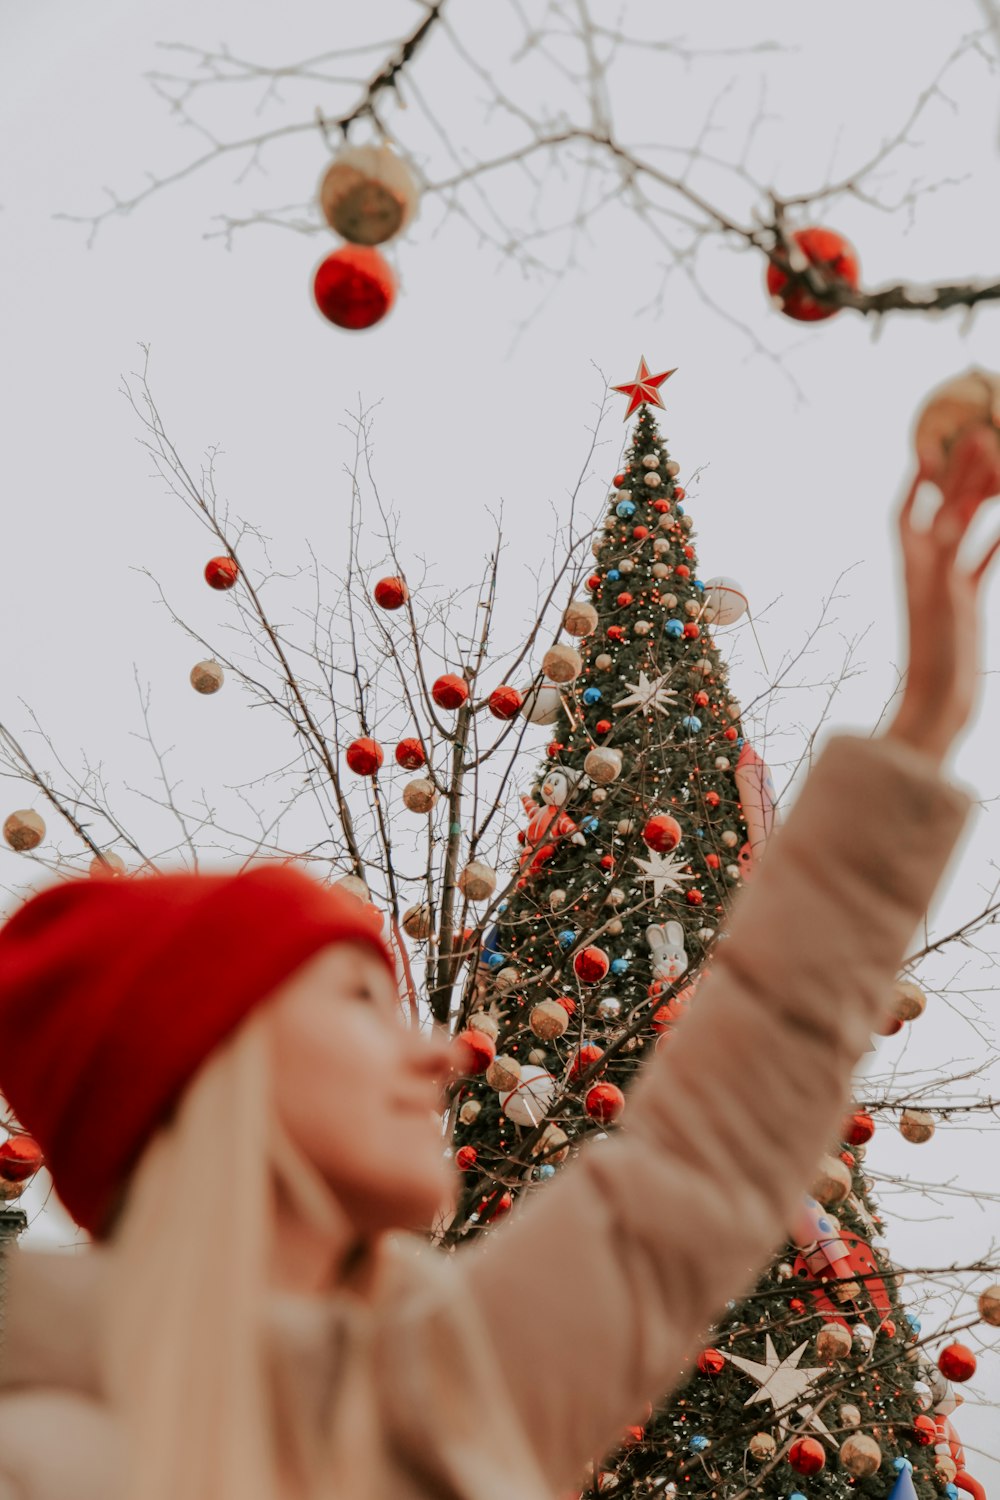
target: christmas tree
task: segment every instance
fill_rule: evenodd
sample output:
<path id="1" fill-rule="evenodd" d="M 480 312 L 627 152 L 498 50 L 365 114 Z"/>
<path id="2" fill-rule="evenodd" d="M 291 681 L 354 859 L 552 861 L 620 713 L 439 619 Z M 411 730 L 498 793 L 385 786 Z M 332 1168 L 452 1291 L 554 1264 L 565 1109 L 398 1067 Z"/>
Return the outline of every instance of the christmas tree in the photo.
<path id="1" fill-rule="evenodd" d="M 666 1044 L 724 933 L 728 902 L 760 861 L 775 812 L 769 774 L 747 738 L 711 628 L 739 619 L 747 602 L 731 579 L 702 580 L 683 488 L 650 409 L 670 371 L 653 377 L 644 363 L 626 393 L 639 414 L 623 471 L 615 477 L 586 599 L 573 602 L 562 623 L 579 646 L 555 645 L 542 663 L 548 679 L 525 703 L 530 718 L 553 725 L 553 738 L 529 799 L 516 880 L 487 941 L 465 1024 L 469 1072 L 455 1101 L 454 1147 L 463 1185 L 447 1240 L 467 1241 L 511 1209 L 519 1192 L 551 1176 L 582 1139 L 628 1117 L 627 1090 L 649 1048 Z M 853 1491 L 884 1498 L 897 1482 L 926 1498 L 969 1480 L 947 1416 L 957 1402 L 944 1374 L 920 1361 L 919 1323 L 904 1312 L 892 1263 L 870 1243 L 880 1226 L 861 1164 L 874 1121 L 860 1107 L 848 1120 L 780 1254 L 746 1302 L 729 1307 L 678 1395 L 595 1464 L 594 1490 L 735 1498 L 752 1490 L 772 1496 L 844 1500 Z M 896 1026 L 919 1015 L 924 998 L 913 983 L 899 984 Z M 972 1373 L 960 1344 L 942 1352 L 942 1369 L 959 1379 Z M 910 1111 L 909 1129 L 927 1129 L 925 1117 Z"/>

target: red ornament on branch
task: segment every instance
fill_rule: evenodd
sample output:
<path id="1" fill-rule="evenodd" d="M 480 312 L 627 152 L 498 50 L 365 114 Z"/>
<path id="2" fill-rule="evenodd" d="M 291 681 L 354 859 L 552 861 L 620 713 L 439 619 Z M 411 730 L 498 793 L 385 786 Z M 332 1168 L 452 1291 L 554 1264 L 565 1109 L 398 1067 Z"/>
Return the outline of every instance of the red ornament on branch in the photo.
<path id="1" fill-rule="evenodd" d="M 488 699 L 488 707 L 490 712 L 495 718 L 506 721 L 515 717 L 523 705 L 523 696 L 518 689 L 508 685 L 502 685 L 493 690 Z"/>
<path id="2" fill-rule="evenodd" d="M 486 1033 L 475 1028 L 468 1028 L 455 1037 L 454 1046 L 455 1068 L 460 1075 L 477 1075 L 485 1072 L 496 1056 L 495 1042 Z"/>
<path id="3" fill-rule="evenodd" d="M 358 775 L 373 776 L 383 763 L 384 755 L 382 748 L 374 739 L 363 737 L 354 741 L 347 747 L 346 760 L 349 768 Z"/>
<path id="4" fill-rule="evenodd" d="M 570 1066 L 568 1075 L 569 1081 L 574 1081 L 584 1072 L 590 1069 L 604 1054 L 603 1049 L 592 1043 L 585 1043 L 577 1051 Z"/>
<path id="5" fill-rule="evenodd" d="M 348 245 L 326 256 L 315 272 L 313 289 L 316 304 L 322 315 L 337 326 L 353 330 L 365 329 L 379 322 L 393 306 L 396 293 L 396 281 L 393 271 L 379 251 L 368 246 Z"/>
<path id="6" fill-rule="evenodd" d="M 477 1158 L 477 1152 L 475 1147 L 468 1145 L 459 1148 L 455 1155 L 455 1159 L 456 1167 L 461 1171 L 468 1171 L 476 1164 Z"/>
<path id="7" fill-rule="evenodd" d="M 621 1090 L 612 1083 L 602 1081 L 590 1088 L 585 1099 L 585 1108 L 588 1115 L 593 1119 L 602 1123 L 611 1123 L 619 1118 L 625 1108 L 625 1097 Z"/>
<path id="8" fill-rule="evenodd" d="M 393 611 L 399 609 L 409 598 L 408 589 L 404 580 L 396 575 L 380 579 L 375 585 L 373 593 L 375 602 L 382 610 Z"/>
<path id="9" fill-rule="evenodd" d="M 22 1182 L 34 1175 L 43 1164 L 43 1154 L 39 1145 L 33 1138 L 27 1135 L 16 1135 L 9 1138 L 0 1145 L 0 1179 L 7 1182 L 16 1183 Z"/>
<path id="10" fill-rule="evenodd" d="M 204 574 L 207 583 L 214 589 L 224 591 L 232 588 L 237 580 L 239 572 L 238 566 L 234 559 L 228 556 L 219 556 L 211 558 L 205 567 Z"/>
<path id="11" fill-rule="evenodd" d="M 866 1144 L 874 1136 L 875 1124 L 871 1115 L 864 1111 L 858 1110 L 848 1117 L 844 1124 L 843 1131 L 843 1140 L 854 1147 Z"/>
<path id="12" fill-rule="evenodd" d="M 725 1367 L 726 1361 L 724 1355 L 717 1348 L 709 1348 L 702 1351 L 697 1358 L 697 1368 L 702 1374 L 713 1377 L 719 1375 Z"/>
<path id="13" fill-rule="evenodd" d="M 601 948 L 594 946 L 588 946 L 579 952 L 574 959 L 574 970 L 581 981 L 588 984 L 597 983 L 605 977 L 609 969 L 609 961 L 607 953 Z"/>
<path id="14" fill-rule="evenodd" d="M 936 1425 L 933 1419 L 926 1415 L 917 1415 L 913 1421 L 913 1431 L 916 1442 L 921 1446 L 929 1446 L 935 1443 L 937 1435 Z"/>
<path id="15" fill-rule="evenodd" d="M 963 1382 L 972 1378 L 977 1369 L 977 1360 L 971 1349 L 957 1341 L 942 1348 L 938 1358 L 938 1368 L 947 1380 L 954 1382 Z"/>
<path id="16" fill-rule="evenodd" d="M 797 1473 L 808 1476 L 819 1472 L 825 1465 L 825 1453 L 821 1443 L 816 1439 L 809 1437 L 803 1437 L 794 1442 L 788 1452 L 788 1462 Z"/>
<path id="17" fill-rule="evenodd" d="M 426 757 L 419 738 L 409 737 L 400 741 L 394 752 L 397 764 L 405 770 L 417 770 L 426 764 Z"/>
<path id="18" fill-rule="evenodd" d="M 657 814 L 648 819 L 643 829 L 642 838 L 649 848 L 658 853 L 667 853 L 676 848 L 682 837 L 681 825 L 672 817 L 664 814 Z"/>
<path id="19" fill-rule="evenodd" d="M 438 706 L 451 710 L 458 709 L 467 699 L 469 695 L 468 686 L 464 679 L 455 674 L 444 674 L 435 681 L 431 690 L 433 699 Z"/>
<path id="20" fill-rule="evenodd" d="M 849 241 L 835 231 L 818 227 L 809 227 L 793 233 L 790 238 L 809 264 L 815 267 L 828 282 L 839 282 L 855 291 L 859 283 L 859 265 L 856 253 Z M 778 300 L 781 311 L 787 316 L 798 321 L 816 321 L 829 319 L 842 309 L 832 305 L 825 305 L 817 301 L 803 284 L 789 287 L 790 275 L 770 262 L 766 274 L 767 293 Z"/>

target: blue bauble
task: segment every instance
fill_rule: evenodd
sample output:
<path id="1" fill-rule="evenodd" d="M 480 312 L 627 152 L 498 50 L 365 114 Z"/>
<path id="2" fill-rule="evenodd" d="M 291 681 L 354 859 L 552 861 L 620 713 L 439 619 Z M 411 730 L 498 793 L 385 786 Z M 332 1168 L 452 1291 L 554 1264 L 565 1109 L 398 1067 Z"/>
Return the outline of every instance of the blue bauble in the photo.
<path id="1" fill-rule="evenodd" d="M 592 686 L 585 689 L 582 696 L 585 705 L 591 706 L 601 701 L 603 695 L 600 689 Z"/>
<path id="2" fill-rule="evenodd" d="M 960 1493 L 958 1488 L 954 1483 L 950 1482 L 945 1487 L 944 1493 L 948 1500 L 959 1500 Z"/>
<path id="3" fill-rule="evenodd" d="M 555 1166 L 550 1163 L 544 1163 L 538 1169 L 538 1175 L 540 1179 L 548 1179 L 554 1176 L 556 1170 Z"/>
<path id="4" fill-rule="evenodd" d="M 567 929 L 560 932 L 558 936 L 558 941 L 563 948 L 568 948 L 572 946 L 576 939 L 576 933 L 572 930 Z"/>
<path id="5" fill-rule="evenodd" d="M 802 1492 L 794 1491 L 788 1495 L 788 1500 L 807 1500 L 807 1497 Z"/>
<path id="6" fill-rule="evenodd" d="M 629 967 L 629 960 L 620 957 L 613 960 L 610 965 L 610 969 L 613 974 L 619 975 L 628 971 Z"/>
<path id="7" fill-rule="evenodd" d="M 743 737 L 739 736 L 735 742 L 737 750 L 741 750 L 745 742 Z"/>
<path id="8" fill-rule="evenodd" d="M 919 1336 L 922 1329 L 922 1324 L 920 1318 L 913 1313 L 907 1312 L 904 1315 L 914 1337 Z"/>
<path id="9" fill-rule="evenodd" d="M 700 828 L 695 831 L 695 836 L 702 839 L 705 837 L 705 830 Z"/>
<path id="10" fill-rule="evenodd" d="M 691 734 L 696 734 L 701 730 L 702 726 L 701 719 L 694 715 L 689 715 L 682 719 L 682 727 Z"/>
<path id="11" fill-rule="evenodd" d="M 685 513 L 683 505 L 681 503 L 677 503 L 675 508 L 678 515 L 684 515 Z"/>
<path id="12" fill-rule="evenodd" d="M 595 816 L 589 816 L 583 820 L 580 826 L 582 831 L 589 834 L 597 831 L 600 826 L 599 819 Z"/>
<path id="13" fill-rule="evenodd" d="M 692 586 L 700 592 L 704 592 L 705 584 L 700 580 L 696 578 L 692 580 Z"/>
<path id="14" fill-rule="evenodd" d="M 508 899 L 504 899 L 497 904 L 497 912 L 501 914 L 505 912 L 508 908 L 509 904 Z"/>
<path id="15" fill-rule="evenodd" d="M 689 1448 L 694 1452 L 701 1452 L 709 1447 L 709 1440 L 705 1435 L 696 1434 L 689 1439 Z"/>
<path id="16" fill-rule="evenodd" d="M 488 966 L 492 969 L 496 969 L 504 965 L 507 960 L 505 954 L 495 951 L 488 954 L 486 961 Z"/>
<path id="17" fill-rule="evenodd" d="M 618 581 L 621 576 L 620 571 L 616 568 L 612 568 L 607 571 L 606 577 L 608 581 Z"/>
<path id="18" fill-rule="evenodd" d="M 912 1474 L 913 1470 L 913 1465 L 911 1461 L 904 1457 L 898 1457 L 892 1461 L 895 1472 L 900 1473 L 905 1470 Z"/>
<path id="19" fill-rule="evenodd" d="M 634 502 L 630 499 L 622 499 L 616 506 L 616 514 L 622 518 L 628 518 L 634 514 L 636 507 Z"/>
<path id="20" fill-rule="evenodd" d="M 683 623 L 678 619 L 671 619 L 666 622 L 665 631 L 667 636 L 673 639 L 680 638 L 683 634 Z"/>

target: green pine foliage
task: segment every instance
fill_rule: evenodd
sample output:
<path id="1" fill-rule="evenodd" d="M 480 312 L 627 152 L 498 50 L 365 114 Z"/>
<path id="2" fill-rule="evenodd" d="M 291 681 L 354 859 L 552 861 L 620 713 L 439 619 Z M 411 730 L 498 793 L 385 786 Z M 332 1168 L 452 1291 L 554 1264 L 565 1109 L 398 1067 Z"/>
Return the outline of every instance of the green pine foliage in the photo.
<path id="1" fill-rule="evenodd" d="M 539 1069 L 551 1077 L 535 1123 L 509 1118 L 497 1068 L 466 1080 L 456 1098 L 453 1142 L 461 1169 L 461 1195 L 446 1241 L 472 1239 L 556 1170 L 584 1136 L 609 1128 L 595 1085 L 611 1082 L 625 1094 L 650 1049 L 668 1036 L 723 933 L 728 904 L 753 867 L 734 771 L 744 744 L 742 724 L 711 629 L 692 528 L 665 443 L 645 405 L 595 547 L 596 565 L 587 585 L 598 623 L 578 644 L 584 666 L 568 687 L 532 796 L 541 805 L 545 788 L 570 791 L 546 828 L 521 835 L 519 875 L 477 972 L 470 1025 L 488 1031 L 507 1070 Z M 921 1500 L 940 1492 L 933 1476 L 933 1448 L 916 1445 L 912 1421 L 921 1408 L 914 1382 L 925 1374 L 889 1263 L 869 1246 L 876 1224 L 857 1150 L 842 1157 L 852 1168 L 852 1194 L 838 1209 L 840 1223 L 870 1267 L 853 1285 L 823 1287 L 788 1245 L 745 1302 L 730 1307 L 712 1336 L 718 1353 L 764 1362 L 767 1336 L 782 1360 L 803 1343 L 802 1368 L 820 1366 L 814 1339 L 824 1324 L 867 1325 L 818 1389 L 823 1405 L 825 1468 L 806 1479 L 792 1470 L 785 1453 L 803 1419 L 796 1410 L 776 1413 L 767 1401 L 747 1405 L 759 1387 L 726 1359 L 715 1372 L 695 1370 L 684 1389 L 594 1469 L 594 1494 L 661 1493 L 734 1500 L 749 1490 L 782 1500 L 797 1492 L 812 1500 L 846 1500 L 853 1490 L 879 1500 L 895 1482 L 894 1457 L 910 1459 Z M 642 833 L 654 815 L 671 816 L 680 827 L 680 842 L 664 859 L 670 874 L 658 891 L 646 877 L 651 854 Z M 855 1430 L 875 1436 L 884 1456 L 873 1477 L 856 1481 L 838 1460 L 838 1447 Z M 685 968 L 664 980 L 647 930 L 679 923 Z M 596 748 L 621 752 L 621 774 L 602 786 L 583 774 Z M 608 973 L 596 983 L 580 979 L 577 959 L 595 946 L 607 955 Z M 750 1440 L 761 1433 L 775 1438 L 774 1456 L 752 1457 Z M 657 685 L 656 702 L 627 702 L 644 682 Z M 852 1405 L 860 1413 L 860 1430 L 850 1426 Z"/>

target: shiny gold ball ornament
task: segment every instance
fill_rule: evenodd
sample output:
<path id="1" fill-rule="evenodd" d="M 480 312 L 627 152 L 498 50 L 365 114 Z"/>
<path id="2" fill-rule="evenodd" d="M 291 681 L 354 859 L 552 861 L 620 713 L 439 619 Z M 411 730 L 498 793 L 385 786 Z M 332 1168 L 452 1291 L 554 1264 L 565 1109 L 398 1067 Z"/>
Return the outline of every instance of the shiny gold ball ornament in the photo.
<path id="1" fill-rule="evenodd" d="M 202 695 L 210 695 L 219 691 L 224 683 L 224 671 L 220 664 L 212 660 L 205 660 L 195 664 L 190 673 L 190 681 L 195 690 Z"/>
<path id="2" fill-rule="evenodd" d="M 92 879 L 112 878 L 121 878 L 126 872 L 125 860 L 113 850 L 103 851 L 100 857 L 95 857 L 89 864 L 89 874 Z"/>
<path id="3" fill-rule="evenodd" d="M 521 973 L 519 969 L 511 964 L 497 971 L 494 982 L 497 990 L 500 994 L 508 993 L 519 985 L 521 978 Z"/>
<path id="4" fill-rule="evenodd" d="M 901 1021 L 912 1022 L 921 1016 L 926 1008 L 927 1000 L 924 991 L 910 980 L 902 980 L 895 983 L 893 1013 Z"/>
<path id="5" fill-rule="evenodd" d="M 992 1284 L 981 1292 L 978 1299 L 978 1308 L 980 1316 L 989 1326 L 1000 1327 L 1000 1284 Z"/>
<path id="6" fill-rule="evenodd" d="M 404 911 L 402 918 L 402 926 L 407 935 L 416 940 L 423 941 L 430 936 L 433 926 L 431 908 L 427 903 L 420 903 L 411 906 Z"/>
<path id="7" fill-rule="evenodd" d="M 852 1182 L 850 1170 L 842 1160 L 826 1153 L 821 1159 L 817 1173 L 812 1186 L 812 1195 L 825 1207 L 830 1207 L 846 1199 L 851 1190 Z"/>
<path id="8" fill-rule="evenodd" d="M 748 1451 L 752 1459 L 756 1462 L 762 1464 L 768 1461 L 774 1457 L 777 1449 L 776 1441 L 770 1433 L 764 1432 L 754 1433 L 748 1444 Z"/>
<path id="9" fill-rule="evenodd" d="M 679 472 L 679 464 L 674 460 L 668 460 L 666 464 L 666 473 L 673 479 Z"/>
<path id="10" fill-rule="evenodd" d="M 860 1432 L 851 1434 L 843 1443 L 839 1451 L 840 1463 L 854 1478 L 865 1478 L 873 1474 L 880 1468 L 882 1460 L 882 1451 L 877 1441 L 869 1435 Z"/>
<path id="11" fill-rule="evenodd" d="M 514 1089 L 521 1076 L 521 1065 L 517 1059 L 504 1053 L 495 1057 L 486 1070 L 485 1080 L 489 1086 L 498 1092 L 506 1093 Z"/>
<path id="12" fill-rule="evenodd" d="M 497 878 L 495 870 L 483 861 L 473 860 L 463 869 L 458 879 L 458 886 L 467 899 L 476 902 L 488 900 L 496 890 Z"/>
<path id="13" fill-rule="evenodd" d="M 822 1326 L 816 1336 L 815 1344 L 818 1358 L 825 1363 L 831 1364 L 850 1355 L 852 1347 L 852 1338 L 848 1329 L 841 1323 L 829 1323 Z"/>
<path id="14" fill-rule="evenodd" d="M 935 1132 L 935 1122 L 933 1116 L 928 1112 L 911 1109 L 904 1109 L 901 1114 L 899 1126 L 900 1132 L 904 1139 L 915 1144 L 922 1144 L 930 1140 Z"/>
<path id="15" fill-rule="evenodd" d="M 335 880 L 331 883 L 338 889 L 364 902 L 370 902 L 371 894 L 366 882 L 360 877 L 351 872 Z"/>
<path id="16" fill-rule="evenodd" d="M 467 1024 L 470 1029 L 478 1030 L 495 1041 L 499 1032 L 499 1022 L 489 1011 L 481 1010 L 471 1013 Z"/>
<path id="17" fill-rule="evenodd" d="M 31 852 L 45 839 L 46 829 L 44 821 L 38 813 L 30 809 L 21 809 L 13 812 L 6 818 L 3 827 L 3 834 L 5 841 L 11 849 L 17 852 Z"/>
<path id="18" fill-rule="evenodd" d="M 858 1427 L 861 1423 L 861 1413 L 859 1408 L 851 1403 L 845 1403 L 839 1407 L 838 1416 L 840 1425 L 846 1427 Z"/>
<path id="19" fill-rule="evenodd" d="M 565 1160 L 569 1153 L 569 1137 L 562 1129 L 553 1123 L 549 1123 L 544 1130 L 538 1140 L 532 1148 L 531 1153 L 533 1157 L 543 1156 L 546 1161 L 556 1164 Z"/>
<path id="20" fill-rule="evenodd" d="M 415 216 L 418 200 L 417 188 L 409 167 L 388 145 L 344 147 L 326 171 L 320 186 L 320 203 L 323 214 L 330 227 L 351 243 L 373 246 L 384 243 L 403 231 Z"/>
<path id="21" fill-rule="evenodd" d="M 613 664 L 613 659 L 608 653 L 601 653 L 594 659 L 594 665 L 597 670 L 603 672 L 610 670 Z"/>
<path id="22" fill-rule="evenodd" d="M 653 563 L 651 573 L 653 577 L 659 580 L 663 580 L 670 576 L 672 570 L 670 566 L 660 561 Z"/>
<path id="23" fill-rule="evenodd" d="M 472 1099 L 464 1102 L 459 1111 L 459 1118 L 461 1122 L 466 1125 L 472 1125 L 478 1117 L 481 1111 L 481 1101 Z"/>
<path id="24" fill-rule="evenodd" d="M 583 668 L 583 661 L 579 652 L 574 647 L 558 644 L 551 647 L 545 654 L 542 664 L 544 674 L 552 682 L 559 684 L 567 684 L 576 680 Z"/>
<path id="25" fill-rule="evenodd" d="M 564 616 L 563 624 L 568 633 L 576 637 L 583 637 L 589 635 L 597 628 L 598 620 L 598 613 L 595 607 L 587 600 L 572 600 Z"/>
<path id="26" fill-rule="evenodd" d="M 402 796 L 403 802 L 407 809 L 415 813 L 426 814 L 432 810 L 437 800 L 438 794 L 430 778 L 418 777 L 411 780 L 404 785 Z"/>
<path id="27" fill-rule="evenodd" d="M 957 1472 L 957 1464 L 948 1453 L 936 1453 L 934 1460 L 935 1471 L 946 1485 L 954 1483 Z"/>
<path id="28" fill-rule="evenodd" d="M 622 753 L 613 747 L 598 747 L 590 750 L 584 760 L 584 770 L 588 777 L 599 786 L 604 786 L 613 782 L 620 776 L 622 768 Z"/>
<path id="29" fill-rule="evenodd" d="M 920 468 L 925 477 L 938 484 L 943 477 L 950 453 L 958 438 L 971 429 L 979 427 L 991 429 L 996 442 L 1000 445 L 1000 375 L 977 368 L 972 369 L 944 383 L 931 393 L 916 422 L 914 444 Z"/>
<path id="30" fill-rule="evenodd" d="M 565 1008 L 553 1000 L 543 1000 L 532 1008 L 529 1019 L 529 1025 L 534 1035 L 544 1040 L 552 1040 L 564 1036 L 569 1024 L 569 1017 Z"/>

